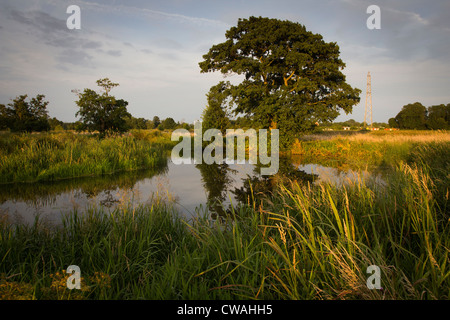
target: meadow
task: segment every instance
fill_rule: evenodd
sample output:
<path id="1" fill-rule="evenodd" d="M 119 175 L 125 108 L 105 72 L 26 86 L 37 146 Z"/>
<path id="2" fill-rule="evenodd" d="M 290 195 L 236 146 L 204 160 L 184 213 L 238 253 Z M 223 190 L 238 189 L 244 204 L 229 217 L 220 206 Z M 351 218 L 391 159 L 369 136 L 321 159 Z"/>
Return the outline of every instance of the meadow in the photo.
<path id="1" fill-rule="evenodd" d="M 113 214 L 105 214 L 100 208 L 79 212 L 75 211 L 66 216 L 61 226 L 47 225 L 37 218 L 33 225 L 14 225 L 4 215 L 0 222 L 0 299 L 321 299 L 448 299 L 450 295 L 450 228 L 449 199 L 450 140 L 447 132 L 374 133 L 339 136 L 317 135 L 300 139 L 293 152 L 316 163 L 333 161 L 358 167 L 388 167 L 389 173 L 384 176 L 384 185 L 363 177 L 340 186 L 323 182 L 315 184 L 282 179 L 272 194 L 249 194 L 247 203 L 234 204 L 232 212 L 221 219 L 212 220 L 208 212 L 199 210 L 197 218 L 187 220 L 178 214 L 171 203 L 155 197 L 152 204 L 133 207 L 124 201 Z M 81 290 L 68 290 L 65 285 L 65 268 L 73 264 L 80 266 L 83 278 Z M 366 268 L 376 264 L 381 270 L 381 289 L 368 289 Z"/>
<path id="2" fill-rule="evenodd" d="M 81 134 L 70 132 L 61 132 L 26 134 L 14 134 L 6 133 L 0 134 L 0 183 L 23 182 L 50 181 L 79 177 L 109 174 L 121 171 L 128 171 L 161 166 L 166 161 L 168 148 L 173 145 L 168 135 L 157 131 L 142 132 L 137 130 L 125 135 L 116 135 L 101 139 L 96 134 Z"/>

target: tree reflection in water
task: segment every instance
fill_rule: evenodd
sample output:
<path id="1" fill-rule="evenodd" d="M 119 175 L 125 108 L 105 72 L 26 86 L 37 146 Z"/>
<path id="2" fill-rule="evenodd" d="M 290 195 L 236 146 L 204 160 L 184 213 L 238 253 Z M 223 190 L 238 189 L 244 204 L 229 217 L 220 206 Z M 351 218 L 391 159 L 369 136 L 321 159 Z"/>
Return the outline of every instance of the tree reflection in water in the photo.
<path id="1" fill-rule="evenodd" d="M 204 163 L 195 165 L 200 172 L 203 185 L 207 194 L 207 205 L 213 219 L 215 219 L 219 216 L 225 216 L 231 212 L 231 204 L 226 207 L 224 203 L 228 200 L 228 192 L 232 193 L 237 203 L 233 203 L 234 208 L 246 204 L 251 204 L 254 202 L 259 202 L 265 199 L 270 199 L 282 182 L 295 181 L 299 183 L 313 182 L 319 175 L 314 174 L 310 174 L 298 169 L 289 158 L 279 158 L 279 170 L 277 174 L 268 176 L 261 175 L 261 169 L 262 165 L 258 163 L 254 166 L 252 175 L 247 175 L 247 177 L 242 179 L 242 183 L 240 187 L 233 187 L 234 180 L 230 176 L 237 171 L 232 169 L 227 163 L 217 164 L 216 163 L 209 165 Z"/>

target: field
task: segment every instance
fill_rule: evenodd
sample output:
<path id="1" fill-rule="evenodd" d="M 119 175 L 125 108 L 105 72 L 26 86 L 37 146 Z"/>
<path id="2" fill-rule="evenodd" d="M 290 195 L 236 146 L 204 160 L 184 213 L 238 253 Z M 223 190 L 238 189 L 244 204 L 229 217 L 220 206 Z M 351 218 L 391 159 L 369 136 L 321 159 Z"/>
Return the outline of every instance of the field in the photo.
<path id="1" fill-rule="evenodd" d="M 70 178 L 114 173 L 120 171 L 126 171 L 159 166 L 166 161 L 167 149 L 173 145 L 168 134 L 157 131 L 137 131 L 121 136 L 110 136 L 103 140 L 94 135 L 85 135 L 66 132 L 27 134 L 0 134 L 0 183 L 21 182 L 51 181 Z"/>
<path id="2" fill-rule="evenodd" d="M 330 136 L 322 134 L 301 138 L 291 153 L 300 155 L 306 162 L 329 163 L 361 169 L 382 167 L 389 170 L 383 185 L 361 177 L 342 186 L 326 183 L 311 184 L 280 179 L 275 192 L 262 196 L 256 193 L 249 195 L 247 203 L 236 204 L 230 215 L 221 219 L 211 220 L 207 212 L 199 212 L 198 218 L 188 221 L 178 215 L 171 203 L 156 199 L 151 205 L 134 207 L 125 202 L 111 215 L 104 214 L 101 209 L 73 213 L 67 216 L 62 226 L 49 226 L 37 219 L 33 225 L 13 225 L 5 215 L 0 222 L 0 299 L 359 299 L 448 299 L 450 295 L 450 208 L 448 203 L 450 180 L 450 135 L 446 132 L 375 132 L 364 134 Z M 77 264 L 82 271 L 82 290 L 68 290 L 65 285 L 68 275 L 63 272 L 71 264 Z M 381 289 L 369 289 L 367 267 L 377 265 L 381 271 Z M 32 170 L 21 178 L 6 173 L 15 171 L 11 163 L 9 169 L 2 172 L 1 177 L 7 181 L 38 179 L 39 174 Z M 140 132 L 129 138 L 114 138 L 114 143 L 138 143 L 146 140 L 146 133 Z M 8 153 L 20 157 L 20 148 L 12 146 Z M 69 159 L 68 148 L 63 148 L 61 159 Z M 34 150 L 24 148 L 31 158 Z"/>

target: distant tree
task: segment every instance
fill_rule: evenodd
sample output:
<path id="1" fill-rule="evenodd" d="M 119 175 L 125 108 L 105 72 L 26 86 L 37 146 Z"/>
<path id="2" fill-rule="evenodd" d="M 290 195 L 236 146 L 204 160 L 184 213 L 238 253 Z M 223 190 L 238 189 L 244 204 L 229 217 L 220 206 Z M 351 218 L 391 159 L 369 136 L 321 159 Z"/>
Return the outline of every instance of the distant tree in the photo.
<path id="1" fill-rule="evenodd" d="M 184 122 L 180 124 L 180 128 L 186 129 L 187 130 L 191 130 L 191 125 L 188 123 Z"/>
<path id="2" fill-rule="evenodd" d="M 227 128 L 228 130 L 231 124 L 226 112 L 224 108 L 224 101 L 227 97 L 226 88 L 223 82 L 221 82 L 217 85 L 212 87 L 207 95 L 208 104 L 202 115 L 202 130 L 205 131 L 208 129 L 217 129 L 221 131 L 224 136 Z"/>
<path id="3" fill-rule="evenodd" d="M 345 63 L 339 58 L 339 47 L 335 42 L 326 43 L 321 35 L 310 32 L 301 24 L 288 21 L 258 17 L 251 17 L 247 19 L 239 19 L 237 24 L 225 33 L 226 41 L 212 46 L 199 65 L 202 73 L 218 71 L 224 74 L 238 74 L 243 76 L 243 80 L 238 84 L 224 83 L 233 106 L 233 112 L 236 116 L 242 114 L 249 116 L 256 127 L 280 129 L 280 147 L 289 147 L 300 133 L 313 129 L 316 122 L 332 121 L 339 115 L 341 110 L 349 113 L 360 100 L 359 95 L 361 91 L 350 86 L 341 70 L 345 67 Z"/>
<path id="4" fill-rule="evenodd" d="M 108 132 L 124 132 L 129 129 L 126 122 L 126 118 L 131 116 L 127 111 L 128 102 L 122 99 L 117 99 L 113 96 L 108 95 L 111 89 L 119 85 L 119 84 L 111 82 L 108 78 L 97 80 L 97 85 L 103 89 L 103 93 L 100 94 L 90 89 L 84 89 L 84 93 L 78 94 L 79 100 L 75 102 L 79 106 L 79 110 L 76 114 L 76 116 L 80 116 L 80 119 L 88 130 L 98 130 L 102 136 L 103 135 Z"/>
<path id="5" fill-rule="evenodd" d="M 428 107 L 428 112 L 427 127 L 430 129 L 449 129 L 450 127 L 450 104 L 446 105 L 442 104 L 440 105 L 436 105 Z"/>
<path id="6" fill-rule="evenodd" d="M 55 117 L 49 119 L 50 130 L 56 130 L 57 127 L 59 130 L 64 128 L 64 123 Z"/>
<path id="7" fill-rule="evenodd" d="M 50 129 L 49 118 L 47 109 L 48 101 L 44 101 L 45 95 L 38 94 L 36 97 L 26 101 L 28 96 L 25 94 L 17 97 L 10 103 L 6 106 L 4 105 L 0 105 L 0 126 L 7 127 L 12 131 L 21 132 L 42 131 L 46 131 Z"/>
<path id="8" fill-rule="evenodd" d="M 398 128 L 398 124 L 396 118 L 391 118 L 388 120 L 388 124 L 390 128 Z"/>
<path id="9" fill-rule="evenodd" d="M 162 129 L 165 130 L 171 130 L 176 128 L 177 124 L 174 120 L 173 118 L 169 117 L 165 119 L 161 122 Z"/>
<path id="10" fill-rule="evenodd" d="M 352 127 L 357 127 L 361 126 L 361 124 L 353 119 L 350 119 L 346 121 L 342 124 L 345 126 Z"/>
<path id="11" fill-rule="evenodd" d="M 153 128 L 158 128 L 161 123 L 160 118 L 158 116 L 154 116 L 153 119 Z"/>
<path id="12" fill-rule="evenodd" d="M 133 129 L 146 129 L 147 127 L 147 120 L 144 118 L 136 118 L 130 115 L 130 117 L 128 117 L 127 116 L 126 121 L 128 128 Z"/>
<path id="13" fill-rule="evenodd" d="M 74 124 L 74 130 L 78 131 L 78 132 L 86 130 L 86 126 L 83 122 L 79 121 L 76 121 Z"/>
<path id="14" fill-rule="evenodd" d="M 388 124 L 387 123 L 379 122 L 373 122 L 372 126 L 376 128 L 383 128 L 388 127 Z"/>
<path id="15" fill-rule="evenodd" d="M 417 102 L 403 106 L 402 110 L 399 112 L 395 118 L 397 122 L 400 129 L 426 129 L 427 110 L 425 106 L 418 102 Z"/>
<path id="16" fill-rule="evenodd" d="M 0 105 L 0 130 L 8 129 L 9 128 L 8 125 L 7 110 L 5 105 L 1 104 Z"/>

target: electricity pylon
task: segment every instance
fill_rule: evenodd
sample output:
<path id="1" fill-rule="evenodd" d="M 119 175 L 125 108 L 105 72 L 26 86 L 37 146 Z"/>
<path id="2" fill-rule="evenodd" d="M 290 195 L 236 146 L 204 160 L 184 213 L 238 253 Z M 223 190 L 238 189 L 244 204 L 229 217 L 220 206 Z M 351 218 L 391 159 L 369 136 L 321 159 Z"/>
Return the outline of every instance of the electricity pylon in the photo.
<path id="1" fill-rule="evenodd" d="M 370 127 L 372 128 L 373 119 L 372 118 L 372 104 L 371 85 L 371 77 L 370 72 L 368 72 L 367 79 L 367 89 L 366 94 L 365 109 L 364 124 L 364 128 L 368 127 L 367 126 L 367 120 L 368 112 L 370 115 Z"/>

